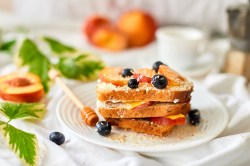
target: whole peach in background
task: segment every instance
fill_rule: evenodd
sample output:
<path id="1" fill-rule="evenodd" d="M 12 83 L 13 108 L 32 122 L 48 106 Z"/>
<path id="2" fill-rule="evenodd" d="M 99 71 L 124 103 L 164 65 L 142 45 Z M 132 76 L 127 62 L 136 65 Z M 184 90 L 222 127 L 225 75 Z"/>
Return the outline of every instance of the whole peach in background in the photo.
<path id="1" fill-rule="evenodd" d="M 122 50 L 128 47 L 128 41 L 126 36 L 122 33 L 115 27 L 107 26 L 102 26 L 95 30 L 95 31 L 92 35 L 90 40 L 92 41 L 90 42 L 97 46 L 107 50 L 114 51 Z"/>
<path id="2" fill-rule="evenodd" d="M 88 18 L 85 22 L 83 26 L 83 30 L 86 35 L 89 40 L 93 34 L 96 30 L 97 29 L 103 26 L 108 26 L 112 24 L 110 20 L 106 18 L 101 16 L 95 15 L 96 16 L 92 16 Z"/>
<path id="3" fill-rule="evenodd" d="M 121 15 L 121 16 L 118 20 L 117 25 L 118 29 L 128 36 L 129 44 L 132 47 L 143 46 L 149 43 L 154 40 L 155 36 L 155 33 L 157 26 L 156 22 L 153 17 L 149 14 L 143 11 L 137 10 L 131 10 L 133 11 L 129 11 Z"/>

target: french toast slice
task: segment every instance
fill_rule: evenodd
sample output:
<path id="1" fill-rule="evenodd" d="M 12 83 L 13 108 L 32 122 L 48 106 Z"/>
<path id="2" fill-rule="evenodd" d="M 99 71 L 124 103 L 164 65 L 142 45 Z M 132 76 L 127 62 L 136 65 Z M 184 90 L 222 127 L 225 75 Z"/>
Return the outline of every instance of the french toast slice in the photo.
<path id="1" fill-rule="evenodd" d="M 179 102 L 189 102 L 191 98 L 191 94 L 193 90 L 193 83 L 189 81 L 184 77 L 179 74 L 167 66 L 161 64 L 157 73 L 164 75 L 168 80 L 168 85 L 163 89 L 158 89 L 154 87 L 151 83 L 145 82 L 140 82 L 138 88 L 132 89 L 127 86 L 128 80 L 134 76 L 122 78 L 121 74 L 122 68 L 115 68 L 111 67 L 107 68 L 100 72 L 100 79 L 97 85 L 97 90 L 96 88 L 97 95 L 97 99 L 101 101 L 149 101 L 172 102 L 176 101 Z M 141 69 L 133 71 L 136 74 L 140 74 L 144 75 L 148 77 L 152 77 L 152 75 L 156 74 L 154 70 L 150 69 Z"/>
<path id="2" fill-rule="evenodd" d="M 162 137 L 167 135 L 171 133 L 171 132 L 174 127 L 173 125 L 159 125 L 146 120 L 140 119 L 136 119 L 114 118 L 106 118 L 107 121 L 111 123 L 109 124 L 125 129 L 129 129 L 136 132 L 141 133 L 158 136 Z"/>
<path id="3" fill-rule="evenodd" d="M 152 104 L 148 106 L 146 105 L 138 108 L 136 107 L 132 109 L 128 109 L 128 104 L 120 103 L 114 103 L 108 102 L 108 103 L 97 101 L 97 106 L 100 114 L 105 118 L 137 118 L 156 117 L 160 117 L 179 114 L 184 114 L 184 115 L 188 113 L 190 109 L 190 103 L 163 103 L 157 102 Z"/>

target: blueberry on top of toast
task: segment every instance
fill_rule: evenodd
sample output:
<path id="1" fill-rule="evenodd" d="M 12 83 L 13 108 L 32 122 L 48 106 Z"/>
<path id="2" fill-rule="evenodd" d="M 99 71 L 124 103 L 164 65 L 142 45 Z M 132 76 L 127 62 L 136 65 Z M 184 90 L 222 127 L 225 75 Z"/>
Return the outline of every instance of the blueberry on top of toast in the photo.
<path id="1" fill-rule="evenodd" d="M 129 68 L 124 68 L 126 69 L 123 69 L 121 73 L 122 77 L 132 76 L 133 74 L 133 69 Z"/>
<path id="2" fill-rule="evenodd" d="M 162 61 L 158 61 L 154 63 L 152 69 L 156 71 L 154 72 L 158 72 L 160 64 L 161 65 L 167 65 L 161 62 Z"/>
<path id="3" fill-rule="evenodd" d="M 157 74 L 155 75 L 154 75 L 152 79 L 152 83 L 154 86 L 155 87 L 158 89 L 163 89 L 167 86 L 168 82 L 167 78 L 166 77 L 162 75 Z"/>
<path id="4" fill-rule="evenodd" d="M 133 78 L 129 80 L 128 83 L 128 87 L 131 87 L 129 88 L 134 89 L 138 87 L 139 83 L 140 82 L 136 81 L 138 80 Z"/>

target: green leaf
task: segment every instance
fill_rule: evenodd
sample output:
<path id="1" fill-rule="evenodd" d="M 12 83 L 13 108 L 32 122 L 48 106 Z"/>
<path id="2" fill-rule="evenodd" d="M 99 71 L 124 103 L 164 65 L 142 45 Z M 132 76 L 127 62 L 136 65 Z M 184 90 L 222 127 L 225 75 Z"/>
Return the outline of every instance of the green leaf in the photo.
<path id="1" fill-rule="evenodd" d="M 0 105 L 0 113 L 1 113 L 7 117 L 10 119 L 8 120 L 19 119 L 39 119 L 43 118 L 44 114 L 46 113 L 46 109 L 44 104 L 36 103 L 19 103 L 5 102 L 1 102 Z"/>
<path id="2" fill-rule="evenodd" d="M 29 71 L 40 76 L 42 83 L 46 92 L 48 92 L 49 87 L 48 86 L 49 78 L 48 73 L 51 67 L 51 64 L 49 60 L 45 55 L 41 53 L 37 47 L 34 42 L 29 39 L 25 39 L 22 44 L 19 51 L 18 52 L 18 58 L 21 59 L 21 65 L 25 66 L 25 65 L 29 66 Z"/>
<path id="3" fill-rule="evenodd" d="M 0 130 L 4 135 L 5 139 L 7 140 L 8 146 L 12 149 L 25 165 L 30 166 L 36 166 L 38 162 L 38 144 L 37 137 L 33 134 L 20 130 L 9 124 L 2 121 L 0 121 Z"/>
<path id="4" fill-rule="evenodd" d="M 53 38 L 49 37 L 43 37 L 43 38 L 49 45 L 52 51 L 58 54 L 61 54 L 67 52 L 75 52 L 76 50 L 72 47 L 64 44 Z"/>
<path id="5" fill-rule="evenodd" d="M 73 79 L 77 79 L 85 81 L 96 79 L 98 76 L 98 72 L 104 67 L 104 63 L 99 59 L 95 57 L 92 55 L 85 54 L 81 54 L 75 57 L 64 57 L 60 58 L 58 66 L 58 68 L 63 76 Z"/>
<path id="6" fill-rule="evenodd" d="M 4 41 L 0 47 L 0 51 L 4 51 L 11 52 L 13 47 L 16 43 L 16 40 L 11 40 L 6 42 L 5 43 Z"/>

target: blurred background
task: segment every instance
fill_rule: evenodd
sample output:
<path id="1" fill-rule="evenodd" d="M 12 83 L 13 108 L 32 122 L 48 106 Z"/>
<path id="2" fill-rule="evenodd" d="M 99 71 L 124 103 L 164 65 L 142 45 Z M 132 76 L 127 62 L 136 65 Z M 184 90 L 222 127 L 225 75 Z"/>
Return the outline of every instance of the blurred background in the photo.
<path id="1" fill-rule="evenodd" d="M 162 60 L 162 55 L 159 55 L 159 40 L 155 35 L 159 28 L 164 27 L 178 26 L 183 28 L 188 27 L 199 29 L 205 37 L 205 48 L 201 54 L 206 56 L 200 56 L 199 60 L 187 68 L 180 70 L 189 76 L 200 77 L 212 72 L 220 72 L 224 71 L 249 77 L 249 68 L 247 68 L 245 63 L 249 61 L 244 55 L 247 54 L 250 41 L 247 30 L 249 24 L 245 23 L 248 17 L 248 7 L 242 9 L 239 5 L 248 6 L 248 0 L 188 0 L 184 1 L 180 0 L 138 0 L 134 1 L 124 0 L 105 0 L 101 1 L 95 0 L 11 0 L 0 0 L 0 27 L 2 30 L 2 40 L 5 41 L 10 38 L 8 34 L 19 31 L 28 32 L 30 36 L 50 35 L 63 42 L 77 47 L 84 50 L 100 55 L 107 65 L 118 66 L 130 66 L 135 67 L 150 66 L 157 60 Z M 236 31 L 242 31 L 243 36 L 238 35 Z M 226 59 L 234 53 L 234 57 L 229 60 Z M 171 53 L 174 58 L 176 51 Z M 166 54 L 170 51 L 165 48 Z M 176 44 L 173 48 L 182 44 Z M 235 61 L 238 62 L 235 68 Z M 233 8 L 231 13 L 229 8 Z M 232 53 L 232 49 L 237 51 Z M 135 61 L 128 61 L 132 59 Z"/>
<path id="2" fill-rule="evenodd" d="M 45 23 L 58 22 L 62 23 L 75 22 L 76 26 L 82 23 L 84 19 L 93 14 L 97 14 L 111 18 L 113 20 L 117 19 L 122 13 L 130 9 L 141 9 L 150 13 L 157 21 L 159 25 L 176 24 L 197 26 L 198 27 L 208 31 L 213 31 L 226 32 L 226 8 L 230 5 L 247 2 L 247 0 L 206 0 L 202 1 L 196 0 L 188 0 L 184 1 L 180 0 L 173 1 L 169 0 L 149 0 L 145 1 L 141 0 L 134 1 L 124 0 L 120 1 L 116 0 L 106 0 L 102 1 L 94 0 L 75 0 L 71 1 L 67 0 L 10 0 L 0 0 L 0 10 L 4 13 L 9 13 L 15 16 L 15 21 L 30 23 L 30 22 L 41 23 Z"/>

